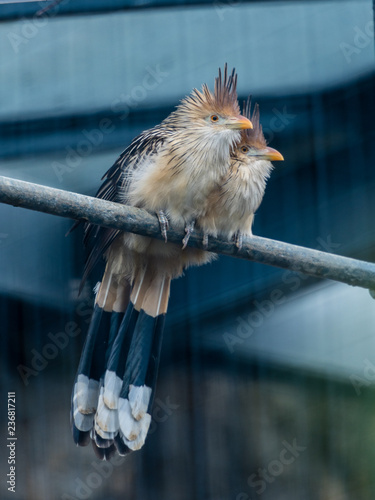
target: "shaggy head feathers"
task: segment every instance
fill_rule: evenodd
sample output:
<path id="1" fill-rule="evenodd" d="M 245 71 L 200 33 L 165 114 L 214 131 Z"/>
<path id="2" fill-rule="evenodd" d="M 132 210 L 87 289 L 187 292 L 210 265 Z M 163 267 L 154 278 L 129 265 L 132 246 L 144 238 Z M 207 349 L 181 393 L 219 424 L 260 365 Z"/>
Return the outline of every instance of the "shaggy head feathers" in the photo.
<path id="1" fill-rule="evenodd" d="M 196 114 L 198 118 L 212 113 L 216 113 L 224 117 L 235 117 L 240 115 L 240 110 L 237 99 L 237 94 L 236 90 L 237 84 L 237 75 L 234 68 L 228 76 L 227 64 L 225 64 L 224 71 L 224 76 L 219 68 L 219 75 L 215 80 L 215 89 L 213 94 L 205 83 L 202 87 L 202 91 L 194 89 L 190 95 L 183 99 L 177 109 L 177 113 L 180 111 L 184 113 Z"/>
<path id="2" fill-rule="evenodd" d="M 249 96 L 247 100 L 243 104 L 243 114 L 246 118 L 250 119 L 253 125 L 253 129 L 249 129 L 242 131 L 241 138 L 241 144 L 246 144 L 262 149 L 267 146 L 267 142 L 264 136 L 261 124 L 260 123 L 260 118 L 259 107 L 258 103 L 255 103 L 254 108 L 252 115 L 251 114 L 251 96 Z"/>

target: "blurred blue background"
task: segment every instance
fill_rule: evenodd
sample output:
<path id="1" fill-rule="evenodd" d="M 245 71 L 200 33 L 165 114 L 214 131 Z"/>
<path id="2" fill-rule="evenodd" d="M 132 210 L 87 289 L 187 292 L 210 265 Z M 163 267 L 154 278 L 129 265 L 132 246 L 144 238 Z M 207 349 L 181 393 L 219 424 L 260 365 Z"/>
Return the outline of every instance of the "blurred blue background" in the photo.
<path id="1" fill-rule="evenodd" d="M 79 298 L 77 293 L 84 260 L 80 229 L 65 238 L 71 222 L 56 217 L 3 205 L 0 209 L 0 253 L 1 381 L 3 409 L 8 391 L 17 391 L 17 499 L 61 498 L 243 500 L 256 499 L 373 500 L 375 492 L 375 303 L 368 291 L 330 282 L 321 282 L 280 269 L 224 257 L 207 267 L 191 270 L 173 284 L 159 379 L 154 428 L 143 450 L 104 467 L 89 448 L 76 449 L 71 438 L 69 419 L 70 393 L 91 310 L 93 279 Z M 373 6 L 371 0 L 329 1 L 198 1 L 65 1 L 38 17 L 34 15 L 46 2 L 0 3 L 1 70 L 0 75 L 0 174 L 93 196 L 102 176 L 135 135 L 160 122 L 191 89 L 205 82 L 212 88 L 217 71 L 226 62 L 237 69 L 240 102 L 251 93 L 260 106 L 262 127 L 271 146 L 281 151 L 286 161 L 275 165 L 263 202 L 255 217 L 254 234 L 371 261 L 375 261 L 375 93 Z M 1 471 L 8 471 L 4 430 Z M 1 498 L 15 498 L 7 489 L 3 473 Z M 71 339 L 66 333 L 73 323 L 79 334 Z M 68 339 L 56 346 L 55 338 Z"/>

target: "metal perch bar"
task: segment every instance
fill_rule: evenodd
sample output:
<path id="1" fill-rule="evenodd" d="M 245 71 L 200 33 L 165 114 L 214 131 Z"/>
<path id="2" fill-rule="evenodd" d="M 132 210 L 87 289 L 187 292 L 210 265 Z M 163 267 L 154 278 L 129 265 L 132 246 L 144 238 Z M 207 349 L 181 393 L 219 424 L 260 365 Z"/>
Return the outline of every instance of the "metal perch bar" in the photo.
<path id="1" fill-rule="evenodd" d="M 73 219 L 86 221 L 103 226 L 122 230 L 156 238 L 163 239 L 157 217 L 144 210 L 62 190 L 0 176 L 0 202 L 33 210 Z M 335 280 L 351 285 L 375 290 L 375 264 L 268 239 L 256 236 L 245 240 L 240 250 L 231 242 L 210 238 L 206 249 L 213 252 L 262 263 L 302 273 L 319 278 Z M 168 241 L 182 245 L 184 234 L 184 228 L 173 227 L 168 230 Z M 203 234 L 195 231 L 191 236 L 188 245 L 199 248 L 203 248 Z"/>

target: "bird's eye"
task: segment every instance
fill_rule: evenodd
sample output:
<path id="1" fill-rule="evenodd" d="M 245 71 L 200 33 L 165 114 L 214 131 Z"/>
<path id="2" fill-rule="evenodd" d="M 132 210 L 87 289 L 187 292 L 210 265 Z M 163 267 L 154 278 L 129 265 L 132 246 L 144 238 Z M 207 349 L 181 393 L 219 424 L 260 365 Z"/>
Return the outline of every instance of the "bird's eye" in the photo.
<path id="1" fill-rule="evenodd" d="M 249 152 L 249 147 L 245 146 L 242 146 L 241 148 L 241 152 L 245 154 Z"/>
<path id="2" fill-rule="evenodd" d="M 211 117 L 210 117 L 212 122 L 218 122 L 219 120 L 219 119 L 218 115 L 211 115 Z"/>

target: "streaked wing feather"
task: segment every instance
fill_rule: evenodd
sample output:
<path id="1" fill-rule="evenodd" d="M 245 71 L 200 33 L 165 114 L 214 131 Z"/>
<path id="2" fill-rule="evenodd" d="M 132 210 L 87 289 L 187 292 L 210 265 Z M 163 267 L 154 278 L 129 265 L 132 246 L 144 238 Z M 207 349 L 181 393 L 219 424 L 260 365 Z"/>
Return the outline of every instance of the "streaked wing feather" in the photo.
<path id="1" fill-rule="evenodd" d="M 157 154 L 162 146 L 169 131 L 167 127 L 162 124 L 144 132 L 134 139 L 131 144 L 127 147 L 112 166 L 102 177 L 103 182 L 98 191 L 96 197 L 107 201 L 118 202 L 120 192 L 122 201 L 125 197 L 128 183 L 132 173 L 138 166 L 140 160 L 147 156 Z M 120 233 L 119 230 L 106 228 L 89 223 L 86 223 L 84 227 L 84 245 L 89 248 L 80 290 L 82 288 L 89 274 L 106 251 Z"/>

